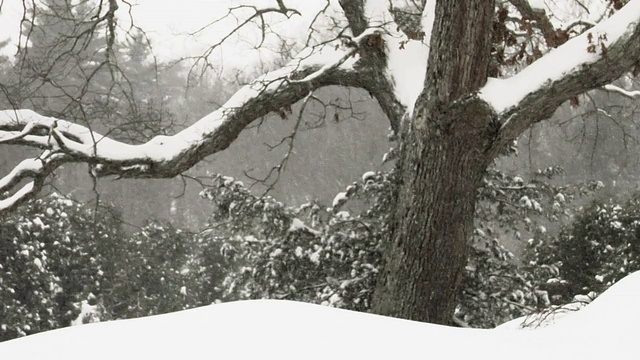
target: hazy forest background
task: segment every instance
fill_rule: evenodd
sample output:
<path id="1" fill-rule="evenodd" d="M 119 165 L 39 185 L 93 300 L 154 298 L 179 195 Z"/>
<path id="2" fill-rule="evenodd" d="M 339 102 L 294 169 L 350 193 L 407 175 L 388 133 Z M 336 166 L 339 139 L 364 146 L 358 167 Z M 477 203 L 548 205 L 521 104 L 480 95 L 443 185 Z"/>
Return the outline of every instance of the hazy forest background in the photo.
<path id="1" fill-rule="evenodd" d="M 315 115 L 304 119 L 299 128 L 294 118 L 272 114 L 243 132 L 231 148 L 201 163 L 184 176 L 170 180 L 92 180 L 85 165 L 67 166 L 52 179 L 42 201 L 25 209 L 8 225 L 27 221 L 29 230 L 46 220 L 37 214 L 51 214 L 42 230 L 74 216 L 86 237 L 108 234 L 141 246 L 140 237 L 172 237 L 197 248 L 197 244 L 183 238 L 200 239 L 216 229 L 211 223 L 220 224 L 220 209 L 204 189 L 230 185 L 216 174 L 234 177 L 258 197 L 268 190 L 277 205 L 295 208 L 311 202 L 336 207 L 335 197 L 352 183 L 363 183 L 393 168 L 393 160 L 382 162 L 394 145 L 386 120 L 367 92 L 329 89 L 318 95 L 327 101 L 313 105 Z M 81 44 L 81 52 L 62 40 L 68 35 L 79 35 L 83 30 L 74 19 L 82 18 L 83 8 L 69 9 L 64 0 L 45 0 L 50 11 L 41 13 L 34 27 L 25 22 L 24 32 L 31 34 L 28 44 L 14 57 L 0 56 L 0 108 L 30 108 L 40 113 L 79 122 L 101 132 L 110 131 L 114 138 L 135 142 L 145 141 L 156 135 L 174 133 L 217 108 L 236 90 L 244 78 L 220 78 L 213 70 L 202 76 L 187 62 L 159 62 L 154 56 L 147 36 L 138 29 L 114 40 L 117 58 L 106 64 L 100 46 L 110 39 L 94 37 L 107 31 L 96 31 L 91 41 Z M 517 256 L 505 260 L 511 266 L 519 266 L 523 249 L 536 237 L 554 238 L 594 201 L 613 205 L 626 202 L 637 190 L 640 176 L 637 101 L 597 90 L 561 107 L 551 120 L 535 125 L 512 149 L 495 164 L 493 176 L 504 181 L 503 191 L 525 191 L 548 186 L 548 194 L 537 193 L 537 203 L 532 195 L 515 194 L 510 199 L 518 220 L 487 217 L 479 219 L 490 224 L 523 222 L 516 231 L 504 231 L 489 235 L 478 228 L 479 237 L 495 239 Z M 15 309 L 15 324 L 1 323 L 0 340 L 65 325 L 78 316 L 83 300 L 107 308 L 105 297 L 116 288 L 117 278 L 112 276 L 109 291 L 89 281 L 63 300 L 59 290 L 49 289 L 57 306 L 68 306 L 60 320 L 51 314 L 52 305 L 36 311 L 23 305 L 38 302 L 31 298 L 2 298 Z M 134 285 L 122 293 L 139 294 L 127 300 L 110 304 L 111 314 L 103 319 L 146 315 L 209 303 L 224 297 L 225 273 L 212 288 L 219 292 L 191 302 L 185 300 L 187 293 L 201 278 L 175 280 L 171 299 L 157 300 L 168 291 L 145 289 L 150 305 L 141 304 L 139 293 L 145 285 Z M 81 247 L 89 241 L 79 236 L 70 242 L 82 250 L 67 249 L 69 254 L 100 253 L 104 260 L 91 256 L 87 264 L 68 261 L 76 270 L 62 269 L 33 287 L 66 281 L 61 276 L 109 262 L 105 251 Z M 5 279 L 20 271 L 6 264 L 18 264 L 16 254 L 30 255 L 39 252 L 14 241 L 24 233 L 18 225 L 0 231 L 3 241 L 14 242 L 15 252 L 5 251 Z M 559 216 L 548 215 L 534 204 L 552 207 L 559 190 L 578 184 L 589 184 Z M 166 268 L 187 277 L 193 248 L 171 249 L 166 254 L 183 253 L 182 264 L 165 265 L 176 259 L 163 258 L 153 265 L 163 274 Z M 30 150 L 0 144 L 0 172 L 8 173 Z M 233 250 L 255 255 L 256 264 L 242 263 L 229 267 L 241 275 L 246 267 L 261 268 L 258 250 Z M 520 310 L 533 309 L 510 290 L 504 299 Z M 274 295 L 254 284 L 236 298 Z M 51 200 L 51 192 L 78 202 L 84 210 L 78 210 L 65 201 Z M 311 275 L 330 288 L 333 276 L 320 271 Z M 474 324 L 472 315 L 459 319 L 462 325 L 492 326 L 495 320 Z M 363 201 L 345 204 L 343 210 L 356 214 L 364 207 Z M 317 224 L 335 224 L 332 219 L 347 215 L 329 211 L 326 220 L 312 220 Z M 332 304 L 340 301 L 320 286 L 320 298 Z M 272 248 L 265 249 L 267 259 L 275 259 L 281 254 Z M 291 231 L 298 212 L 285 213 Z M 532 228 L 530 210 L 538 214 L 540 225 Z M 292 53 L 285 43 L 281 52 L 283 63 Z M 26 294 L 35 290 L 17 285 L 11 289 Z M 318 250 L 309 244 L 311 265 Z M 137 259 L 135 266 L 148 266 L 151 261 Z M 238 235 L 239 229 L 225 228 L 226 234 Z M 163 283 L 171 281 L 169 275 L 156 275 Z M 636 87 L 635 80 L 627 79 L 624 87 Z M 226 256 L 222 244 L 213 252 Z M 147 226 L 152 218 L 155 222 L 155 233 Z M 360 281 L 366 275 L 357 274 L 350 279 Z M 0 45 L 4 49 L 13 45 L 6 41 Z M 529 284 L 535 295 L 541 290 Z M 248 199 L 251 195 L 233 189 Z M 495 208 L 506 201 L 497 199 Z M 271 274 L 280 270 L 270 265 Z M 39 232 L 30 241 L 38 242 Z M 594 104 L 609 104 L 600 109 Z M 158 306 L 160 300 L 170 305 Z M 59 16 L 66 11 L 72 16 Z"/>

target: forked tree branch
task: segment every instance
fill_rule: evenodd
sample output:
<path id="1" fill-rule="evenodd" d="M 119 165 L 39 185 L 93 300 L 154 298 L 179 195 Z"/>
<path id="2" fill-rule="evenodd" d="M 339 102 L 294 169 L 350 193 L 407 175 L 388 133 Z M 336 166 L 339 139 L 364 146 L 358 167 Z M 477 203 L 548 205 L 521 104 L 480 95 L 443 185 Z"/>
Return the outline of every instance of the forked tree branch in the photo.
<path id="1" fill-rule="evenodd" d="M 47 176 L 62 164 L 70 162 L 85 162 L 92 166 L 92 174 L 98 177 L 113 175 L 134 178 L 171 178 L 187 170 L 205 157 L 225 149 L 234 141 L 243 129 L 255 120 L 272 112 L 288 112 L 292 104 L 302 99 L 315 89 L 331 85 L 362 87 L 361 79 L 366 78 L 359 73 L 357 64 L 361 59 L 359 55 L 360 48 L 368 45 L 368 36 L 380 36 L 373 30 L 369 30 L 345 44 L 338 41 L 306 49 L 285 67 L 268 73 L 242 88 L 220 108 L 174 136 L 158 136 L 144 144 L 132 145 L 113 140 L 86 127 L 63 120 L 40 115 L 30 110 L 12 110 L 0 111 L 0 143 L 25 145 L 45 150 L 41 156 L 23 161 L 10 173 L 0 180 L 0 194 L 10 193 L 0 204 L 0 212 L 11 209 L 34 196 L 42 187 Z"/>
<path id="2" fill-rule="evenodd" d="M 567 39 L 557 32 L 544 10 L 542 9 L 533 8 L 530 4 L 528 0 L 508 0 L 518 11 L 525 18 L 535 22 L 535 26 L 541 31 L 545 39 L 546 45 L 552 48 L 559 46 L 567 40 Z"/>
<path id="3" fill-rule="evenodd" d="M 350 27 L 354 36 L 360 35 L 368 26 L 368 21 L 364 15 L 364 10 L 365 0 L 339 0 L 339 3 L 342 8 L 347 19 Z"/>
<path id="4" fill-rule="evenodd" d="M 436 47 L 439 51 L 431 53 L 417 41 L 413 49 L 391 35 L 397 31 L 395 24 L 378 24 L 375 30 L 371 28 L 361 29 L 365 11 L 364 0 L 341 0 L 342 10 L 353 9 L 352 15 L 346 14 L 354 33 L 363 32 L 352 38 L 344 38 L 306 49 L 285 67 L 268 73 L 241 89 L 223 106 L 174 136 L 158 136 L 143 144 L 132 145 L 110 139 L 86 127 L 63 120 L 43 116 L 29 110 L 14 110 L 0 111 L 0 143 L 27 145 L 45 150 L 39 157 L 25 160 L 0 181 L 0 213 L 34 196 L 42 187 L 47 176 L 62 164 L 70 162 L 88 163 L 96 177 L 114 175 L 133 178 L 168 178 L 180 175 L 205 157 L 226 149 L 250 123 L 272 112 L 281 114 L 290 112 L 291 106 L 317 88 L 333 85 L 363 88 L 378 100 L 394 129 L 398 129 L 402 114 L 412 106 L 420 92 L 403 88 L 419 79 L 424 90 L 435 89 L 430 80 L 455 86 L 463 76 L 468 86 L 433 93 L 449 96 L 438 100 L 443 104 L 454 103 L 468 95 L 464 93 L 485 84 L 484 69 L 472 69 L 463 62 L 450 63 L 460 55 L 450 46 L 453 41 L 476 41 L 457 34 L 451 23 L 434 25 L 437 42 L 431 39 L 431 24 L 439 2 L 422 1 L 423 12 L 420 26 L 425 33 L 424 42 Z M 507 79 L 491 79 L 478 91 L 476 99 L 500 123 L 494 147 L 504 147 L 534 123 L 548 118 L 561 103 L 584 92 L 606 85 L 633 67 L 640 58 L 640 0 L 633 0 L 612 17 L 548 53 L 516 75 Z M 475 0 L 475 13 L 466 14 L 470 18 L 480 11 L 486 21 L 477 28 L 489 29 L 492 7 Z M 482 51 L 490 48 L 489 43 L 475 46 Z M 476 64 L 488 63 L 488 52 Z M 389 19 L 389 13 L 383 9 L 381 19 Z M 417 71 L 429 74 L 423 82 Z M 411 54 L 411 61 L 398 61 Z M 412 72 L 409 79 L 405 73 L 409 67 Z M 461 119 L 460 126 L 469 125 Z M 422 63 L 428 57 L 431 64 Z M 457 4 L 452 0 L 446 0 L 451 5 Z"/>
<path id="5" fill-rule="evenodd" d="M 632 0 L 613 16 L 547 54 L 517 74 L 507 79 L 491 79 L 480 91 L 479 96 L 492 106 L 501 124 L 499 146 L 503 146 L 516 138 L 532 124 L 550 117 L 562 103 L 580 94 L 603 86 L 617 79 L 636 64 L 640 58 L 640 0 Z"/>

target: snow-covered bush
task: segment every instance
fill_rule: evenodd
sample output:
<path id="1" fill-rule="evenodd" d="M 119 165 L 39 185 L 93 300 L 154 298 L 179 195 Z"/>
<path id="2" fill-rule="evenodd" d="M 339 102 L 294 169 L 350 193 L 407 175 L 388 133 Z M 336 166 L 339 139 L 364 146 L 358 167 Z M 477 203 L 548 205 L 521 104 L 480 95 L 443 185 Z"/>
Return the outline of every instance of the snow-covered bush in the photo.
<path id="1" fill-rule="evenodd" d="M 326 207 L 314 201 L 298 207 L 288 207 L 270 197 L 259 198 L 254 196 L 239 183 L 221 176 L 215 179 L 215 186 L 203 192 L 203 196 L 212 200 L 216 205 L 209 232 L 205 232 L 205 241 L 219 244 L 218 248 L 234 262 L 223 284 L 225 300 L 268 298 L 289 299 L 329 305 L 362 311 L 367 310 L 381 259 L 381 250 L 388 224 L 391 175 L 385 173 L 369 173 L 362 182 L 354 183 L 338 196 L 334 207 Z"/>
<path id="2" fill-rule="evenodd" d="M 97 214 L 90 208 L 55 194 L 46 198 L 35 201 L 0 219 L 0 341 L 75 324 L 160 314 L 212 303 L 222 295 L 219 286 L 224 278 L 225 258 L 214 243 L 203 243 L 203 238 L 157 221 L 151 221 L 130 236 L 120 230 L 121 218 L 111 208 L 101 206 Z"/>
<path id="3" fill-rule="evenodd" d="M 580 214 L 572 225 L 564 228 L 556 238 L 543 237 L 533 240 L 529 245 L 527 261 L 531 262 L 531 266 L 552 268 L 557 276 L 551 279 L 546 286 L 554 303 L 563 303 L 571 300 L 575 294 L 601 293 L 613 284 L 630 273 L 640 269 L 640 197 L 635 196 L 623 203 L 595 201 Z"/>
<path id="4" fill-rule="evenodd" d="M 108 287 L 109 279 L 113 272 L 111 252 L 118 248 L 117 242 L 120 237 L 118 223 L 109 209 L 100 211 L 97 217 L 81 205 L 69 199 L 54 194 L 30 203 L 7 215 L 0 218 L 0 305 L 0 341 L 24 335 L 70 325 L 71 321 L 78 317 L 82 301 L 87 301 L 103 288 Z"/>
<path id="5" fill-rule="evenodd" d="M 329 208 L 314 201 L 297 207 L 288 207 L 268 196 L 261 198 L 254 196 L 239 182 L 220 176 L 215 178 L 213 187 L 201 193 L 216 205 L 208 229 L 204 233 L 204 242 L 211 244 L 222 253 L 228 263 L 226 278 L 221 286 L 224 290 L 223 300 L 271 298 L 297 300 L 362 311 L 369 310 L 371 297 L 382 262 L 382 253 L 387 237 L 394 185 L 393 172 L 367 172 L 360 182 L 353 183 L 337 195 Z M 492 170 L 486 177 L 477 214 L 477 226 L 456 314 L 460 324 L 478 327 L 491 327 L 549 305 L 548 294 L 538 287 L 551 276 L 544 271 L 521 265 L 501 243 L 506 238 L 547 232 L 543 224 L 560 220 L 569 221 L 573 215 L 570 205 L 574 200 L 592 193 L 596 186 L 590 183 L 569 187 L 553 187 L 547 179 L 559 170 L 552 168 L 540 172 L 540 176 L 526 183 L 520 178 Z"/>
<path id="6" fill-rule="evenodd" d="M 114 284 L 103 301 L 107 310 L 103 317 L 111 319 L 120 319 L 152 315 L 182 310 L 198 305 L 191 293 L 194 289 L 198 279 L 193 276 L 198 271 L 194 257 L 195 253 L 194 238 L 192 234 L 187 233 L 168 224 L 163 224 L 157 221 L 150 221 L 142 228 L 123 240 L 121 247 L 122 256 L 119 260 Z"/>
<path id="7" fill-rule="evenodd" d="M 535 176 L 526 181 L 520 177 L 510 175 L 492 168 L 484 178 L 476 214 L 475 229 L 464 279 L 463 290 L 457 312 L 458 317 L 467 324 L 476 327 L 494 327 L 511 319 L 544 309 L 553 303 L 547 290 L 551 287 L 562 285 L 557 279 L 558 271 L 556 261 L 545 256 L 556 252 L 549 241 L 563 224 L 569 224 L 574 220 L 580 204 L 589 199 L 602 186 L 598 182 L 592 181 L 559 187 L 553 184 L 555 176 L 562 173 L 562 169 L 555 167 L 538 170 Z M 503 244 L 515 241 L 525 245 L 517 259 Z M 556 304 L 572 301 L 572 294 Z"/>
<path id="8" fill-rule="evenodd" d="M 213 186 L 201 193 L 215 205 L 209 223 L 203 231 L 191 233 L 157 221 L 149 221 L 147 225 L 128 236 L 119 231 L 118 219 L 107 209 L 96 215 L 71 200 L 55 196 L 35 202 L 6 217 L 0 227 L 0 302 L 5 305 L 0 314 L 0 339 L 4 340 L 27 334 L 83 322 L 137 317 L 171 312 L 221 301 L 267 298 L 296 300 L 368 312 L 387 237 L 395 182 L 393 172 L 366 172 L 361 180 L 348 186 L 327 207 L 316 201 L 295 207 L 287 206 L 269 196 L 257 197 L 234 179 L 217 176 Z M 546 169 L 539 177 L 527 181 L 494 170 L 486 176 L 477 211 L 476 227 L 455 318 L 459 324 L 477 327 L 491 327 L 547 306 L 569 300 L 583 288 L 566 290 L 566 295 L 559 295 L 571 274 L 561 273 L 558 244 L 545 228 L 560 220 L 570 221 L 574 215 L 572 202 L 593 192 L 597 184 L 561 188 L 550 185 L 546 178 L 557 169 Z M 626 217 L 615 206 L 598 213 L 612 237 L 638 225 Z M 503 245 L 503 239 L 530 237 L 524 255 L 525 262 L 521 265 Z M 606 242 L 603 252 L 628 254 L 629 250 Z M 606 272 L 601 271 L 602 280 L 610 281 Z M 594 263 L 585 257 L 576 262 Z M 78 317 L 82 310 L 87 319 Z"/>

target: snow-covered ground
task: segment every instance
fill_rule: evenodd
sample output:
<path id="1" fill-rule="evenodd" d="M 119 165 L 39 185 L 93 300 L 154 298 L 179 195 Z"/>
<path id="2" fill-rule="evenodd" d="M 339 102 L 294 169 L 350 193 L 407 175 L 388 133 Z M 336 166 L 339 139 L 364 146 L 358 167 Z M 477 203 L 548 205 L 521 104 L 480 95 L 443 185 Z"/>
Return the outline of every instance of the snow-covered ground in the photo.
<path id="1" fill-rule="evenodd" d="M 91 324 L 43 333 L 0 343 L 0 359 L 48 360 L 53 359 L 77 360 L 164 359 L 348 359 L 546 359 L 636 359 L 640 350 L 640 313 L 639 309 L 640 276 L 639 272 L 625 278 L 583 309 L 555 320 L 553 324 L 530 331 L 522 331 L 510 326 L 489 330 L 452 328 L 293 302 L 264 300 L 219 304 L 176 313 L 139 319 Z"/>

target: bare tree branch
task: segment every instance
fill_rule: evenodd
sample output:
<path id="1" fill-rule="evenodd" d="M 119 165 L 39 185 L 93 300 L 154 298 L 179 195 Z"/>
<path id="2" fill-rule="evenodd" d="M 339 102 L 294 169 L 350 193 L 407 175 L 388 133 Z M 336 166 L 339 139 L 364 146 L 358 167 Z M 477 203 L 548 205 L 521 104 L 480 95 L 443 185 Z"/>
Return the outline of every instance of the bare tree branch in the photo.
<path id="1" fill-rule="evenodd" d="M 339 0 L 339 3 L 342 8 L 349 23 L 349 27 L 350 27 L 354 36 L 360 35 L 368 26 L 368 20 L 365 18 L 364 11 L 365 0 Z"/>
<path id="2" fill-rule="evenodd" d="M 299 130 L 306 110 L 310 100 L 313 99 L 313 92 L 309 92 L 309 94 L 303 99 L 301 107 L 296 117 L 296 121 L 290 134 L 282 138 L 277 144 L 273 145 L 266 144 L 270 151 L 280 147 L 281 146 L 286 143 L 287 147 L 286 153 L 278 164 L 270 169 L 266 176 L 259 178 L 253 176 L 249 174 L 249 171 L 245 171 L 244 174 L 247 178 L 251 179 L 254 183 L 250 185 L 250 188 L 257 184 L 263 184 L 266 188 L 263 192 L 263 196 L 272 191 L 282 174 L 286 169 L 289 159 L 294 151 L 294 142 Z"/>
<path id="3" fill-rule="evenodd" d="M 543 35 L 548 46 L 553 48 L 559 46 L 567 40 L 566 36 L 563 37 L 561 33 L 557 32 L 543 9 L 533 9 L 527 0 L 509 0 L 512 5 L 519 11 L 524 18 L 534 21 L 537 28 L 539 28 Z"/>
<path id="4" fill-rule="evenodd" d="M 425 35 L 422 28 L 422 16 L 425 8 L 425 4 L 424 0 L 419 3 L 415 1 L 401 0 L 394 1 L 390 1 L 390 8 L 389 10 L 399 30 L 403 32 L 409 39 L 417 40 L 421 40 Z"/>
<path id="5" fill-rule="evenodd" d="M 268 28 L 265 16 L 273 13 L 283 15 L 289 18 L 294 15 L 302 16 L 298 10 L 286 7 L 281 0 L 277 0 L 278 7 L 260 8 L 250 5 L 239 5 L 228 9 L 227 13 L 221 17 L 201 27 L 189 35 L 193 36 L 199 34 L 219 23 L 230 18 L 235 18 L 237 21 L 237 25 L 229 31 L 218 41 L 206 49 L 200 56 L 182 59 L 185 60 L 190 59 L 195 61 L 190 69 L 188 77 L 188 81 L 190 81 L 191 76 L 199 65 L 201 69 L 199 76 L 202 77 L 208 68 L 213 68 L 213 66 L 209 61 L 209 57 L 218 49 L 230 38 L 248 25 L 256 21 L 260 23 L 259 27 L 261 34 L 260 42 L 256 46 L 257 49 L 264 44 L 267 36 Z M 253 13 L 241 20 L 236 14 L 237 11 L 249 10 Z"/>

